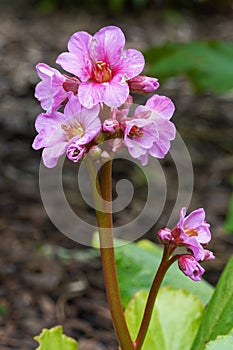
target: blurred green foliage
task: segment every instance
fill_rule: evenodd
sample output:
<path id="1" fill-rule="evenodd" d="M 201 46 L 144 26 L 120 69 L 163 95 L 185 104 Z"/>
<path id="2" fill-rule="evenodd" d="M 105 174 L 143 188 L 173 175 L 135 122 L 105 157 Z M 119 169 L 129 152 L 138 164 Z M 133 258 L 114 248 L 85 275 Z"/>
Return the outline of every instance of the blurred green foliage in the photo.
<path id="1" fill-rule="evenodd" d="M 126 11 L 131 13 L 135 11 L 147 9 L 154 10 L 168 8 L 173 8 L 178 10 L 187 9 L 193 12 L 205 12 L 209 13 L 216 12 L 227 12 L 232 11 L 232 0 L 160 0 L 84 0 L 86 1 L 78 0 L 16 0 L 12 1 L 4 0 L 0 0 L 0 5 L 17 6 L 20 8 L 27 6 L 29 6 L 43 12 L 51 12 L 58 9 L 62 9 L 83 8 L 91 12 L 93 11 L 102 12 L 106 14 L 118 14 Z"/>
<path id="2" fill-rule="evenodd" d="M 227 216 L 225 224 L 225 228 L 227 232 L 232 232 L 233 234 L 233 194 L 232 192 L 229 204 L 229 207 Z M 230 182 L 233 187 L 233 174 L 230 179 Z"/>
<path id="3" fill-rule="evenodd" d="M 167 43 L 159 47 L 151 48 L 144 52 L 145 57 L 148 65 L 147 69 L 147 73 L 158 78 L 160 82 L 162 82 L 171 76 L 184 75 L 190 79 L 196 91 L 210 91 L 216 93 L 225 93 L 233 89 L 233 42 L 207 41 L 195 41 L 188 43 Z"/>

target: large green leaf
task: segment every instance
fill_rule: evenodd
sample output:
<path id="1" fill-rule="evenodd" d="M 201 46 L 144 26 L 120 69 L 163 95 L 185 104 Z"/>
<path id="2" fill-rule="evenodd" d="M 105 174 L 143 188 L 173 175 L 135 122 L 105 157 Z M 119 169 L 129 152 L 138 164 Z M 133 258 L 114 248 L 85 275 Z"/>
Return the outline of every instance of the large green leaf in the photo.
<path id="1" fill-rule="evenodd" d="M 125 307 L 134 294 L 141 289 L 149 290 L 151 286 L 154 276 L 158 268 L 162 254 L 162 249 L 153 243 L 147 240 L 143 240 L 136 243 L 131 243 L 127 245 L 115 248 L 115 253 L 118 275 L 119 285 L 123 306 Z M 167 285 L 177 289 L 182 288 L 187 290 L 195 294 L 206 304 L 210 299 L 214 290 L 212 286 L 205 281 L 195 282 L 185 276 L 179 269 L 176 262 L 167 272 L 163 281 L 163 285 Z"/>
<path id="2" fill-rule="evenodd" d="M 233 349 L 233 328 L 230 333 L 228 335 L 218 336 L 216 339 L 216 340 L 208 342 L 205 347 L 205 350 L 228 350 Z"/>
<path id="3" fill-rule="evenodd" d="M 207 41 L 195 41 L 188 43 L 168 43 L 161 46 L 149 49 L 144 52 L 148 66 L 147 73 L 157 77 L 162 81 L 170 77 L 182 74 L 187 76 L 192 82 L 197 91 L 208 90 L 217 93 L 224 93 L 233 89 L 233 42 Z"/>
<path id="4" fill-rule="evenodd" d="M 204 349 L 205 344 L 207 341 L 215 339 L 219 335 L 225 335 L 232 329 L 233 325 L 233 256 L 232 256 L 224 270 L 224 271 L 217 285 L 216 289 L 210 302 L 206 310 L 199 330 L 191 350 L 200 350 Z"/>
<path id="5" fill-rule="evenodd" d="M 153 311 L 152 317 L 142 350 L 189 350 L 200 323 L 203 311 L 203 304 L 197 297 L 184 290 L 177 290 L 166 287 L 162 287 L 159 292 Z M 131 336 L 135 341 L 142 318 L 148 294 L 146 291 L 138 291 L 128 305 L 125 311 L 126 319 Z"/>
<path id="6" fill-rule="evenodd" d="M 77 342 L 73 339 L 63 334 L 63 331 L 61 326 L 57 326 L 50 329 L 43 329 L 42 333 L 34 338 L 40 345 L 39 346 L 36 350 L 78 350 L 78 346 Z"/>

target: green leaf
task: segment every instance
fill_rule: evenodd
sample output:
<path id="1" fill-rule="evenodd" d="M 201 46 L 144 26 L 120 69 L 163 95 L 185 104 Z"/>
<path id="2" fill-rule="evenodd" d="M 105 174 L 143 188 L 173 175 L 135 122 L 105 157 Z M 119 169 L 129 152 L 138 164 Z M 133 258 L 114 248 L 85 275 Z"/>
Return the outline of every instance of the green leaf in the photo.
<path id="1" fill-rule="evenodd" d="M 228 350 L 233 349 L 233 328 L 230 333 L 227 335 L 223 335 L 217 337 L 216 340 L 208 342 L 205 347 L 205 350 Z"/>
<path id="2" fill-rule="evenodd" d="M 225 227 L 226 231 L 231 232 L 233 232 L 233 192 L 232 195 L 231 194 L 229 205 L 228 212 L 226 220 Z M 232 175 L 230 179 L 230 183 L 233 187 L 233 176 Z"/>
<path id="3" fill-rule="evenodd" d="M 224 270 L 222 275 L 217 285 L 216 289 L 210 302 L 206 310 L 199 330 L 191 350 L 200 350 L 204 349 L 205 344 L 207 341 L 215 339 L 217 335 L 225 335 L 232 329 L 233 325 L 233 263 L 233 256 L 232 256 Z"/>
<path id="4" fill-rule="evenodd" d="M 142 350 L 190 350 L 190 344 L 194 338 L 201 320 L 204 307 L 201 301 L 197 297 L 186 291 L 172 289 L 168 287 L 164 287 L 160 289 L 153 311 L 152 317 Z M 148 294 L 146 291 L 138 291 L 128 305 L 125 311 L 126 319 L 131 336 L 135 341 L 142 318 Z"/>
<path id="5" fill-rule="evenodd" d="M 197 91 L 207 90 L 216 93 L 224 93 L 233 89 L 233 67 L 232 63 L 233 59 L 233 42 L 207 41 L 195 41 L 190 43 L 168 43 L 158 47 L 152 48 L 144 52 L 148 68 L 147 73 L 155 76 L 162 81 L 170 77 L 180 75 L 185 75 L 190 79 Z"/>
<path id="6" fill-rule="evenodd" d="M 115 253 L 118 276 L 119 285 L 123 306 L 125 307 L 136 292 L 141 289 L 149 290 L 151 286 L 154 276 L 159 266 L 163 250 L 153 243 L 147 240 L 143 240 L 138 243 L 132 243 L 116 248 Z M 163 285 L 167 285 L 177 289 L 182 288 L 187 290 L 195 294 L 206 304 L 210 299 L 214 290 L 212 286 L 205 281 L 195 282 L 184 275 L 179 269 L 176 263 L 170 267 L 163 281 Z"/>
<path id="7" fill-rule="evenodd" d="M 35 350 L 55 350 L 53 349 L 60 350 L 78 350 L 78 343 L 73 339 L 63 334 L 62 326 L 57 326 L 50 329 L 43 329 L 42 333 L 38 336 L 34 337 L 34 339 L 41 345 Z"/>
<path id="8" fill-rule="evenodd" d="M 230 198 L 229 206 L 225 226 L 226 231 L 231 232 L 233 232 L 233 193 Z"/>

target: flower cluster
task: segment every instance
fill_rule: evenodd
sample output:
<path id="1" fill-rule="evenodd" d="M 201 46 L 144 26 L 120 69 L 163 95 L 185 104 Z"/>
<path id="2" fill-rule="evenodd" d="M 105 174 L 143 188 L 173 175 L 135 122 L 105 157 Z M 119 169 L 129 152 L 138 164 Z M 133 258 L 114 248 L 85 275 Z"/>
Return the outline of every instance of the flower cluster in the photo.
<path id="1" fill-rule="evenodd" d="M 140 75 L 145 64 L 143 55 L 137 50 L 131 49 L 124 49 L 125 39 L 123 32 L 117 27 L 109 26 L 101 29 L 92 36 L 88 33 L 83 31 L 73 34 L 68 43 L 68 52 L 61 53 L 56 61 L 69 75 L 64 74 L 53 68 L 43 63 L 39 63 L 36 68 L 41 81 L 36 85 L 35 94 L 45 112 L 40 114 L 37 118 L 35 127 L 38 133 L 33 143 L 33 149 L 44 148 L 42 155 L 44 163 L 47 167 L 54 167 L 62 154 L 66 153 L 67 157 L 74 162 L 78 162 L 90 151 L 97 157 L 102 157 L 98 145 L 105 141 L 110 140 L 111 148 L 108 152 L 115 152 L 125 145 L 131 156 L 141 161 L 142 165 L 147 165 L 149 154 L 153 157 L 162 158 L 166 155 L 170 147 L 170 141 L 175 138 L 175 126 L 170 120 L 174 112 L 175 107 L 171 100 L 167 97 L 156 94 L 149 99 L 144 106 L 138 106 L 131 117 L 129 113 L 133 100 L 131 93 L 145 94 L 154 92 L 159 86 L 158 79 Z M 102 152 L 106 155 L 106 150 Z"/>
<path id="2" fill-rule="evenodd" d="M 183 271 L 183 273 L 195 281 L 200 281 L 205 270 L 199 263 L 199 261 L 203 262 L 209 260 L 214 259 L 214 256 L 212 252 L 204 248 L 208 244 L 211 239 L 211 233 L 209 229 L 210 225 L 205 220 L 205 212 L 203 208 L 200 208 L 192 212 L 186 217 L 186 208 L 182 208 L 180 212 L 180 218 L 176 226 L 171 230 L 167 228 L 162 229 L 158 232 L 158 236 L 161 242 L 166 245 L 170 254 L 178 247 L 184 247 L 187 251 L 186 253 L 177 255 L 179 268 Z"/>

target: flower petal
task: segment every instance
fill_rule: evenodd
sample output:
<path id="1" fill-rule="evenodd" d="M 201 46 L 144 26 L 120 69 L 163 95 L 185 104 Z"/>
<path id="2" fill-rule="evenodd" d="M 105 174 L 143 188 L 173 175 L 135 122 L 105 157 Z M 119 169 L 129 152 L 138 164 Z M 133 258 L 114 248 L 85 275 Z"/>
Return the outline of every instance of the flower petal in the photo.
<path id="1" fill-rule="evenodd" d="M 119 60 L 118 69 L 118 73 L 120 73 L 120 72 L 125 75 L 127 80 L 132 78 L 140 74 L 144 68 L 145 64 L 145 60 L 143 55 L 140 51 L 132 49 L 128 49 L 123 52 L 123 58 L 120 62 Z"/>
<path id="2" fill-rule="evenodd" d="M 101 102 L 103 101 L 103 97 L 105 86 L 102 86 L 104 85 L 93 82 L 88 82 L 84 83 L 80 83 L 79 90 L 78 95 L 80 103 L 85 107 L 89 109 Z"/>
<path id="3" fill-rule="evenodd" d="M 113 69 L 119 61 L 122 50 L 125 45 L 125 37 L 123 33 L 120 28 L 113 26 L 108 26 L 99 30 L 92 38 L 96 41 L 93 45 L 93 50 L 96 60 L 102 61 L 108 63 Z"/>
<path id="4" fill-rule="evenodd" d="M 196 228 L 203 224 L 203 223 L 205 219 L 205 212 L 203 208 L 199 208 L 199 209 L 192 211 L 184 220 L 184 229 L 191 229 Z"/>
<path id="5" fill-rule="evenodd" d="M 71 73 L 78 77 L 81 81 L 85 81 L 89 79 L 90 77 L 91 64 L 88 59 L 84 56 L 80 54 L 79 55 L 67 52 L 65 52 L 60 54 L 57 58 L 56 63 L 60 65 L 63 69 L 70 73 Z"/>
<path id="6" fill-rule="evenodd" d="M 126 100 L 129 94 L 129 88 L 127 83 L 118 82 L 113 80 L 106 84 L 104 93 L 103 97 L 103 101 L 107 106 L 114 107 L 118 107 L 123 104 Z"/>
<path id="7" fill-rule="evenodd" d="M 62 142 L 62 143 L 57 144 L 52 147 L 45 148 L 42 153 L 43 162 L 46 167 L 51 168 L 55 167 L 60 156 L 65 153 L 66 146 L 66 142 Z"/>
<path id="8" fill-rule="evenodd" d="M 84 31 L 81 31 L 74 33 L 70 38 L 68 42 L 68 49 L 70 53 L 77 55 L 82 55 L 90 58 L 90 48 L 92 40 L 92 36 L 88 33 Z"/>
<path id="9" fill-rule="evenodd" d="M 172 116 L 175 110 L 175 107 L 171 99 L 165 96 L 161 96 L 157 94 L 155 94 L 147 101 L 145 106 L 150 109 L 157 112 L 157 113 L 161 114 L 168 119 L 170 119 Z M 153 114 L 152 112 L 152 116 L 153 118 Z M 156 114 L 155 117 L 156 119 Z"/>

